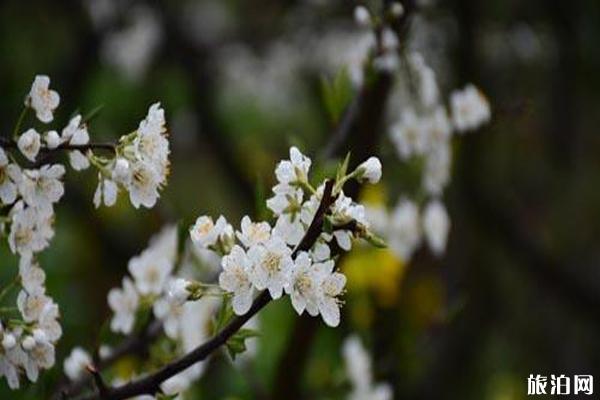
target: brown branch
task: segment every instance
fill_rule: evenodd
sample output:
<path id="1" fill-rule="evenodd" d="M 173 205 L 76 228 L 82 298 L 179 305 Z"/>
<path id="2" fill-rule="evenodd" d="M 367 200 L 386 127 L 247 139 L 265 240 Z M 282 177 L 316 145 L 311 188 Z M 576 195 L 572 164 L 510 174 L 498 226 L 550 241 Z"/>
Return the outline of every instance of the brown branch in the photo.
<path id="1" fill-rule="evenodd" d="M 54 149 L 51 149 L 44 147 L 40 149 L 40 153 L 44 153 L 48 154 L 60 151 L 73 151 L 77 150 L 80 151 L 85 152 L 89 150 L 108 150 L 116 153 L 116 144 L 108 142 L 100 142 L 96 143 L 92 142 L 87 144 L 77 145 L 66 143 L 60 145 Z M 13 139 L 9 139 L 4 137 L 0 137 L 0 147 L 7 149 L 17 148 L 18 147 L 17 143 Z"/>
<path id="2" fill-rule="evenodd" d="M 203 360 L 222 346 L 244 325 L 272 300 L 266 289 L 255 299 L 249 311 L 244 315 L 236 317 L 216 335 L 212 339 L 180 358 L 164 366 L 156 372 L 120 387 L 108 388 L 104 394 L 99 392 L 83 398 L 87 400 L 101 399 L 120 400 L 146 394 L 153 395 L 161 391 L 160 385 L 166 380 L 178 374 L 198 362 Z M 322 232 L 324 218 L 336 198 L 332 194 L 334 181 L 328 180 L 325 184 L 324 192 L 320 204 L 310 225 L 301 241 L 291 254 L 294 259 L 299 252 L 309 250 L 317 240 Z"/>
<path id="3" fill-rule="evenodd" d="M 94 364 L 96 370 L 101 371 L 111 366 L 123 357 L 132 354 L 141 354 L 145 353 L 150 345 L 163 331 L 163 326 L 160 320 L 154 320 L 140 332 L 129 336 L 113 349 L 107 357 L 101 358 Z M 91 381 L 91 376 L 84 376 L 79 379 L 72 382 L 58 389 L 57 393 L 52 397 L 57 400 L 66 397 L 78 395 Z"/>

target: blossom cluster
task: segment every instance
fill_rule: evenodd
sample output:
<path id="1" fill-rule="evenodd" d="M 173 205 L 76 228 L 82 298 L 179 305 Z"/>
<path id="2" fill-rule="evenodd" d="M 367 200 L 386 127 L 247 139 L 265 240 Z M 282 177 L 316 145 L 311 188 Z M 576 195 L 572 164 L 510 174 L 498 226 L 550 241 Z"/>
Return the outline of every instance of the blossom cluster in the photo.
<path id="1" fill-rule="evenodd" d="M 178 234 L 176 226 L 168 226 L 150 240 L 148 247 L 129 261 L 128 266 L 129 275 L 123 278 L 121 287 L 111 289 L 108 295 L 108 303 L 113 313 L 110 323 L 111 331 L 118 334 L 132 334 L 144 310 L 150 311 L 154 319 L 161 322 L 165 337 L 174 343 L 181 354 L 189 352 L 209 339 L 212 333 L 211 322 L 219 310 L 221 292 L 209 284 L 202 284 L 192 280 L 193 275 L 187 263 L 191 248 L 187 247 L 184 256 L 178 257 Z M 205 363 L 200 362 L 167 380 L 161 386 L 162 391 L 169 395 L 175 395 L 184 391 L 204 373 Z M 92 361 L 90 354 L 81 347 L 75 347 L 64 362 L 64 373 L 71 380 L 76 380 L 81 378 Z M 102 345 L 100 349 L 100 359 L 111 356 L 112 349 L 106 345 Z M 118 375 L 111 383 L 116 386 L 126 382 Z M 143 399 L 155 399 L 151 395 Z M 143 368 L 138 373 L 144 373 Z"/>
<path id="2" fill-rule="evenodd" d="M 444 104 L 434 70 L 427 64 L 423 55 L 416 50 L 399 50 L 394 32 L 387 23 L 402 15 L 402 7 L 390 6 L 385 17 L 374 18 L 364 6 L 358 6 L 355 10 L 355 20 L 362 26 L 377 27 L 381 33 L 379 44 L 373 43 L 371 48 L 378 49 L 370 61 L 371 65 L 397 77 L 393 97 L 399 99 L 402 107 L 398 111 L 398 102 L 391 102 L 389 136 L 399 158 L 405 162 L 420 161 L 421 169 L 421 187 L 413 198 L 407 193 L 403 194 L 391 212 L 381 205 L 367 207 L 367 213 L 373 222 L 374 230 L 385 237 L 390 248 L 397 256 L 406 261 L 425 239 L 434 254 L 441 255 L 445 250 L 450 224 L 450 220 L 442 200 L 443 192 L 450 180 L 452 157 L 452 135 L 476 130 L 490 120 L 491 114 L 489 103 L 483 94 L 472 84 L 466 85 L 464 89 L 451 92 L 448 106 Z"/>
<path id="3" fill-rule="evenodd" d="M 46 293 L 45 274 L 36 261 L 37 254 L 46 249 L 54 235 L 55 206 L 63 197 L 65 190 L 62 180 L 67 169 L 59 162 L 49 163 L 47 156 L 54 152 L 67 151 L 69 163 L 74 170 L 81 171 L 93 165 L 97 167 L 102 178 L 94 200 L 103 197 L 105 204 L 114 204 L 119 186 L 128 191 L 132 204 L 137 207 L 141 204 L 147 207 L 153 206 L 158 196 L 158 190 L 165 181 L 168 169 L 168 142 L 165 136 L 164 113 L 158 104 L 154 104 L 135 132 L 121 138 L 118 144 L 113 146 L 115 155 L 110 158 L 95 155 L 85 120 L 80 114 L 73 117 L 59 134 L 56 130 L 35 128 L 21 129 L 28 113 L 31 109 L 42 126 L 52 122 L 60 101 L 59 93 L 49 88 L 50 78 L 40 74 L 35 79 L 25 100 L 25 107 L 16 125 L 14 138 L 3 138 L 0 142 L 0 206 L 3 210 L 0 216 L 0 236 L 6 237 L 10 251 L 19 257 L 19 273 L 14 284 L 8 284 L 2 291 L 2 298 L 15 286 L 19 288 L 16 309 L 6 308 L 0 323 L 0 374 L 5 376 L 11 388 L 19 387 L 19 376 L 24 372 L 29 380 L 36 381 L 40 370 L 50 368 L 54 363 L 54 347 L 61 334 L 58 305 Z M 5 313 L 10 315 L 10 319 L 3 318 Z"/>
<path id="4" fill-rule="evenodd" d="M 273 299 L 279 299 L 284 293 L 290 295 L 292 304 L 298 315 L 306 311 L 312 316 L 320 315 L 328 326 L 337 326 L 340 321 L 340 297 L 343 293 L 347 278 L 342 273 L 335 271 L 334 253 L 332 249 L 351 250 L 353 237 L 368 237 L 369 227 L 364 207 L 345 195 L 342 188 L 344 182 L 350 178 L 375 183 L 381 178 L 381 163 L 373 157 L 336 183 L 335 200 L 328 211 L 327 217 L 331 230 L 322 232 L 310 249 L 295 251 L 305 236 L 323 197 L 324 183 L 314 189 L 308 178 L 311 161 L 294 146 L 290 150 L 290 158 L 279 163 L 275 171 L 277 183 L 272 189 L 274 195 L 267 200 L 267 206 L 277 219 L 273 226 L 265 221 L 253 221 L 246 215 L 241 222 L 241 229 L 237 231 L 221 216 L 215 221 L 209 216 L 200 216 L 190 231 L 191 238 L 196 246 L 217 252 L 223 256 L 221 263 L 223 270 L 219 277 L 219 284 L 224 291 L 231 293 L 233 310 L 238 316 L 247 313 L 257 292 L 267 290 Z"/>
<path id="5" fill-rule="evenodd" d="M 19 265 L 19 277 L 22 287 L 17 298 L 17 306 L 20 318 L 7 321 L 5 325 L 0 323 L 1 348 L 0 353 L 0 375 L 5 377 L 11 390 L 20 387 L 20 375 L 24 373 L 31 382 L 37 381 L 40 371 L 52 367 L 55 362 L 55 345 L 62 334 L 62 329 L 58 321 L 59 315 L 58 305 L 46 294 L 44 285 L 45 279 L 44 271 L 33 260 L 30 255 L 21 258 Z"/>

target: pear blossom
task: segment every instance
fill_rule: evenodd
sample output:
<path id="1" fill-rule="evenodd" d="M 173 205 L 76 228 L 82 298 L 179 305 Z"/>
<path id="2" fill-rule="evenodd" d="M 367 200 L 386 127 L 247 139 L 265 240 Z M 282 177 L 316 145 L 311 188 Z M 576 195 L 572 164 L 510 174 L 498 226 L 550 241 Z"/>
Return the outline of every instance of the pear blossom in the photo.
<path id="1" fill-rule="evenodd" d="M 108 295 L 108 301 L 110 308 L 115 312 L 110 325 L 112 331 L 127 334 L 131 332 L 135 319 L 135 313 L 137 310 L 139 302 L 139 296 L 131 279 L 125 277 L 123 280 L 123 288 L 115 288 L 111 289 Z"/>
<path id="2" fill-rule="evenodd" d="M 325 262 L 314 265 L 320 276 L 319 281 L 318 309 L 325 323 L 331 327 L 335 327 L 339 325 L 340 319 L 340 301 L 338 297 L 342 295 L 346 282 L 346 276 L 337 272 L 333 272 L 334 264 L 333 259 Z"/>
<path id="3" fill-rule="evenodd" d="M 16 200 L 17 194 L 17 187 L 14 181 L 15 179 L 19 179 L 20 170 L 15 164 L 11 164 L 4 150 L 0 146 L 0 204 L 12 204 Z"/>
<path id="4" fill-rule="evenodd" d="M 428 244 L 432 251 L 439 256 L 444 252 L 446 246 L 447 238 L 450 227 L 450 221 L 446 210 L 443 204 L 438 200 L 433 200 L 427 204 L 423 214 L 423 231 Z"/>
<path id="5" fill-rule="evenodd" d="M 397 17 L 401 17 L 404 13 L 404 9 L 403 5 L 399 2 L 393 2 L 390 6 L 390 11 L 393 16 L 399 18 Z"/>
<path id="6" fill-rule="evenodd" d="M 207 216 L 200 216 L 196 221 L 194 225 L 190 230 L 190 236 L 195 245 L 201 248 L 209 248 L 217 245 L 218 241 L 227 242 L 231 242 L 234 238 L 233 228 L 226 220 L 223 216 L 219 216 L 215 224 L 212 218 Z"/>
<path id="7" fill-rule="evenodd" d="M 158 191 L 164 180 L 151 163 L 145 161 L 141 161 L 132 164 L 131 169 L 131 178 L 127 186 L 131 203 L 135 208 L 139 208 L 142 205 L 147 208 L 151 208 L 155 205 L 159 195 Z"/>
<path id="8" fill-rule="evenodd" d="M 171 303 L 182 305 L 189 298 L 190 292 L 186 289 L 191 282 L 186 279 L 182 278 L 174 278 L 169 282 L 168 287 L 167 293 L 168 299 Z"/>
<path id="9" fill-rule="evenodd" d="M 300 152 L 297 147 L 292 146 L 289 151 L 290 159 L 286 160 L 280 161 L 276 168 L 275 172 L 277 180 L 282 184 L 289 185 L 293 185 L 298 183 L 307 181 L 307 177 L 311 164 L 311 160 Z"/>
<path id="10" fill-rule="evenodd" d="M 140 122 L 133 144 L 133 150 L 137 158 L 148 161 L 154 164 L 157 170 L 161 171 L 167 168 L 168 164 L 169 147 L 169 143 L 166 137 L 166 132 L 164 110 L 160 107 L 160 103 L 155 103 L 150 106 L 146 118 Z"/>
<path id="11" fill-rule="evenodd" d="M 412 202 L 405 199 L 401 199 L 392 212 L 391 217 L 388 234 L 388 244 L 391 250 L 399 257 L 405 261 L 409 259 L 416 248 L 419 244 L 421 239 L 420 218 L 417 206 Z"/>
<path id="12" fill-rule="evenodd" d="M 23 171 L 22 178 L 18 183 L 19 191 L 25 202 L 28 206 L 46 209 L 51 209 L 52 204 L 58 202 L 64 194 L 64 187 L 61 179 L 65 172 L 65 168 L 59 164 L 51 165 L 47 164 L 38 169 L 29 169 Z"/>
<path id="13" fill-rule="evenodd" d="M 21 256 L 19 263 L 19 274 L 23 288 L 30 294 L 39 294 L 44 292 L 45 273 L 33 259 L 31 255 Z"/>
<path id="14" fill-rule="evenodd" d="M 428 150 L 435 150 L 438 146 L 442 146 L 446 144 L 450 138 L 453 128 L 448 116 L 446 109 L 442 106 L 438 106 L 434 110 L 428 117 L 424 119 L 424 129 L 427 134 Z"/>
<path id="15" fill-rule="evenodd" d="M 88 144 L 90 139 L 87 127 L 83 124 L 81 115 L 75 115 L 69 122 L 66 128 L 62 132 L 62 141 L 67 142 L 71 145 L 84 145 Z M 88 168 L 90 164 L 88 159 L 80 150 L 73 150 L 69 152 L 69 158 L 72 168 L 77 171 L 80 171 Z"/>
<path id="16" fill-rule="evenodd" d="M 392 400 L 393 394 L 390 385 L 383 383 L 377 384 L 373 382 L 373 376 L 370 358 L 359 339 L 356 335 L 352 335 L 345 340 L 342 348 L 342 352 L 346 368 L 346 372 L 352 386 L 352 390 L 348 398 L 352 400 Z"/>
<path id="17" fill-rule="evenodd" d="M 254 289 L 250 277 L 252 266 L 251 262 L 242 247 L 235 245 L 229 254 L 223 257 L 222 262 L 223 271 L 219 276 L 219 284 L 222 289 L 228 292 L 233 293 L 232 304 L 234 312 L 238 315 L 242 315 L 248 312 L 252 304 Z"/>
<path id="18" fill-rule="evenodd" d="M 367 26 L 369 25 L 371 20 L 371 16 L 367 8 L 361 5 L 355 7 L 354 12 L 354 18 L 356 22 L 359 26 Z"/>
<path id="19" fill-rule="evenodd" d="M 165 255 L 158 251 L 154 251 L 150 247 L 139 255 L 132 258 L 129 262 L 128 269 L 134 279 L 135 286 L 141 295 L 147 295 L 151 294 L 156 295 L 160 294 L 165 286 L 173 268 L 173 264 Z"/>
<path id="20" fill-rule="evenodd" d="M 413 109 L 407 108 L 401 114 L 400 121 L 394 124 L 391 129 L 391 139 L 401 159 L 405 160 L 414 155 L 421 155 L 425 153 L 427 146 L 427 137 L 424 130 L 424 126 L 422 120 L 418 118 Z"/>
<path id="21" fill-rule="evenodd" d="M 169 299 L 161 296 L 153 305 L 153 312 L 156 318 L 163 322 L 163 327 L 167 336 L 173 339 L 177 339 L 178 337 L 180 327 L 179 323 L 179 319 L 183 311 L 182 305 L 183 303 L 169 301 Z"/>
<path id="22" fill-rule="evenodd" d="M 490 120 L 491 114 L 489 103 L 483 94 L 472 84 L 468 84 L 465 88 L 459 91 L 455 91 L 451 94 L 450 101 L 452 113 L 452 119 L 455 127 L 459 132 L 463 132 L 476 129 L 483 124 Z"/>
<path id="23" fill-rule="evenodd" d="M 290 284 L 285 288 L 286 292 L 291 298 L 292 306 L 300 316 L 306 309 L 311 316 L 315 316 L 319 314 L 318 303 L 318 292 L 319 280 L 318 269 L 314 267 L 309 254 L 305 252 L 301 252 L 294 261 L 294 268 L 291 274 Z"/>
<path id="24" fill-rule="evenodd" d="M 52 227 L 52 215 L 50 211 L 46 209 L 38 209 L 30 207 L 24 207 L 23 202 L 19 201 L 10 211 L 11 224 L 8 239 L 9 246 L 12 252 L 22 255 L 28 255 L 39 252 L 47 247 L 54 234 Z"/>
<path id="25" fill-rule="evenodd" d="M 34 129 L 29 129 L 20 136 L 17 142 L 17 145 L 22 154 L 30 161 L 34 162 L 41 148 L 41 137 L 39 133 Z"/>
<path id="26" fill-rule="evenodd" d="M 116 203 L 118 192 L 118 187 L 116 183 L 112 180 L 103 178 L 101 174 L 98 175 L 99 182 L 94 194 L 93 201 L 94 207 L 99 208 L 103 204 L 109 207 L 114 205 Z"/>
<path id="27" fill-rule="evenodd" d="M 273 228 L 273 235 L 280 237 L 288 244 L 292 246 L 299 244 L 305 233 L 305 228 L 301 221 L 298 217 L 294 218 L 289 214 L 282 214 L 278 218 L 274 227 Z"/>
<path id="28" fill-rule="evenodd" d="M 262 245 L 255 246 L 249 249 L 248 256 L 252 262 L 254 267 L 251 274 L 251 281 L 258 290 L 268 289 L 270 294 L 273 299 L 278 299 L 282 294 L 283 290 L 288 284 L 291 271 L 293 267 L 293 261 L 291 257 L 291 250 L 280 237 L 273 237 Z"/>
<path id="29" fill-rule="evenodd" d="M 30 91 L 25 101 L 25 105 L 26 105 L 34 109 L 37 117 L 41 122 L 48 123 L 53 120 L 53 111 L 58 107 L 60 100 L 59 94 L 55 91 L 49 89 L 50 80 L 48 76 L 44 75 L 37 75 L 35 78 Z"/>
<path id="30" fill-rule="evenodd" d="M 71 380 L 75 380 L 81 377 L 86 371 L 86 367 L 92 363 L 92 360 L 90 356 L 86 351 L 79 347 L 75 347 L 71 352 L 69 356 L 65 359 L 64 364 L 64 371 L 66 376 Z"/>
<path id="31" fill-rule="evenodd" d="M 248 248 L 254 245 L 260 244 L 266 242 L 270 238 L 271 232 L 271 226 L 266 222 L 252 222 L 248 216 L 244 216 L 241 221 L 241 231 L 236 232 L 236 235 L 240 241 L 244 246 Z"/>
<path id="32" fill-rule="evenodd" d="M 425 159 L 425 166 L 422 181 L 423 187 L 427 193 L 433 196 L 439 196 L 450 180 L 450 172 L 452 159 L 451 150 L 449 143 L 444 143 L 444 144 L 437 146 L 431 151 L 427 155 Z"/>
<path id="33" fill-rule="evenodd" d="M 304 195 L 302 190 L 291 186 L 287 184 L 279 184 L 273 187 L 274 196 L 268 199 L 266 203 L 267 207 L 277 216 L 284 214 L 292 214 L 293 217 L 297 212 L 301 210 Z"/>
<path id="34" fill-rule="evenodd" d="M 30 294 L 23 290 L 21 290 L 18 295 L 17 300 L 17 306 L 25 322 L 33 322 L 39 320 L 47 305 L 52 304 L 52 300 L 43 293 Z"/>

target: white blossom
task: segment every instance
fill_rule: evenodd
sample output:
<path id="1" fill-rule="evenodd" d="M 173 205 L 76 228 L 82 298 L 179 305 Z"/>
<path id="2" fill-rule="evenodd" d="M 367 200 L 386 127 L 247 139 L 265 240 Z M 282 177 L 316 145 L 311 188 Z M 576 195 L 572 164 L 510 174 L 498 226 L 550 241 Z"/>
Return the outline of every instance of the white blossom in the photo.
<path id="1" fill-rule="evenodd" d="M 183 312 L 183 303 L 169 301 L 169 298 L 161 297 L 153 304 L 153 312 L 156 318 L 163 322 L 163 327 L 167 336 L 173 339 L 177 339 L 179 334 L 180 325 L 179 322 L 181 315 Z"/>
<path id="2" fill-rule="evenodd" d="M 233 294 L 232 305 L 234 312 L 238 315 L 242 315 L 248 312 L 252 303 L 254 291 L 250 276 L 252 272 L 252 264 L 242 247 L 235 245 L 229 254 L 223 257 L 222 262 L 223 271 L 219 276 L 219 284 L 222 289 Z"/>
<path id="3" fill-rule="evenodd" d="M 355 7 L 354 12 L 354 18 L 356 22 L 359 26 L 367 26 L 370 24 L 371 20 L 371 16 L 367 8 L 361 5 Z"/>
<path id="4" fill-rule="evenodd" d="M 158 191 L 164 180 L 151 163 L 144 161 L 140 161 L 132 164 L 130 179 L 127 186 L 131 203 L 135 208 L 139 208 L 142 205 L 147 208 L 151 208 L 155 205 L 159 195 Z"/>
<path id="5" fill-rule="evenodd" d="M 112 180 L 103 178 L 100 173 L 98 177 L 99 180 L 98 185 L 95 191 L 93 199 L 93 203 L 97 209 L 103 204 L 109 207 L 114 205 L 116 203 L 118 192 L 118 187 L 116 183 Z"/>
<path id="6" fill-rule="evenodd" d="M 428 144 L 424 125 L 421 119 L 419 119 L 413 110 L 407 107 L 401 114 L 401 119 L 392 126 L 390 136 L 393 143 L 400 157 L 405 160 L 414 155 L 420 155 L 424 154 Z"/>
<path id="7" fill-rule="evenodd" d="M 445 144 L 438 146 L 427 154 L 425 161 L 425 166 L 423 176 L 423 186 L 427 193 L 433 196 L 440 195 L 443 190 L 450 180 L 450 173 L 452 157 L 450 145 L 449 143 L 445 143 Z"/>
<path id="8" fill-rule="evenodd" d="M 353 389 L 348 397 L 351 400 L 392 400 L 393 394 L 390 385 L 384 383 L 378 384 L 373 384 L 371 361 L 368 354 L 362 345 L 359 338 L 355 334 L 345 339 L 342 349 L 347 374 Z"/>
<path id="9" fill-rule="evenodd" d="M 51 150 L 56 148 L 61 145 L 62 141 L 62 140 L 59 134 L 54 130 L 53 130 L 46 132 L 44 135 L 44 141 L 45 143 L 47 148 Z"/>
<path id="10" fill-rule="evenodd" d="M 280 161 L 276 168 L 275 173 L 279 183 L 287 185 L 292 185 L 301 182 L 306 182 L 311 163 L 311 159 L 304 155 L 295 147 L 291 147 L 289 153 L 291 159 Z"/>
<path id="11" fill-rule="evenodd" d="M 341 302 L 338 297 L 342 295 L 346 282 L 346 276 L 337 272 L 333 272 L 334 264 L 333 259 L 325 262 L 313 265 L 319 275 L 319 282 L 318 309 L 324 321 L 328 326 L 335 327 L 339 325 L 340 319 L 340 308 Z"/>
<path id="12" fill-rule="evenodd" d="M 135 314 L 137 310 L 139 302 L 139 297 L 137 292 L 133 283 L 129 278 L 125 277 L 123 280 L 123 288 L 115 288 L 111 289 L 108 295 L 108 301 L 110 308 L 115 312 L 110 325 L 112 331 L 127 334 L 131 332 L 135 319 Z"/>
<path id="13" fill-rule="evenodd" d="M 292 214 L 282 214 L 278 218 L 274 227 L 273 228 L 273 235 L 277 236 L 283 239 L 288 245 L 295 246 L 299 244 L 305 233 L 305 228 L 301 221 L 298 217 L 294 218 Z"/>
<path id="14" fill-rule="evenodd" d="M 52 208 L 52 204 L 58 202 L 64 193 L 64 187 L 61 181 L 66 169 L 60 164 L 51 165 L 47 164 L 38 169 L 32 169 L 24 170 L 21 179 L 18 183 L 19 191 L 25 202 L 29 206 L 47 210 Z"/>
<path id="15" fill-rule="evenodd" d="M 190 236 L 195 245 L 201 248 L 207 248 L 216 246 L 218 241 L 231 242 L 234 238 L 233 228 L 222 215 L 220 216 L 215 223 L 211 217 L 205 216 L 201 216 L 196 221 L 194 225 L 190 230 Z"/>
<path id="16" fill-rule="evenodd" d="M 26 255 L 19 258 L 19 275 L 21 280 L 21 284 L 26 291 L 31 294 L 39 294 L 45 291 L 44 283 L 45 281 L 45 273 L 33 259 L 31 255 Z"/>
<path id="17" fill-rule="evenodd" d="M 75 380 L 81 377 L 86 371 L 86 367 L 92 363 L 92 360 L 90 356 L 86 351 L 79 347 L 77 347 L 72 350 L 70 354 L 65 360 L 63 365 L 65 374 L 70 380 Z"/>
<path id="18" fill-rule="evenodd" d="M 248 248 L 255 245 L 264 243 L 270 238 L 271 234 L 271 226 L 266 222 L 252 222 L 248 216 L 244 216 L 241 221 L 241 231 L 236 232 L 236 236 L 244 246 Z"/>
<path id="19" fill-rule="evenodd" d="M 450 102 L 452 113 L 452 119 L 455 127 L 459 132 L 463 132 L 476 129 L 483 124 L 489 121 L 491 117 L 491 113 L 489 103 L 483 94 L 472 84 L 468 84 L 463 90 L 453 92 L 450 98 Z"/>
<path id="20" fill-rule="evenodd" d="M 20 136 L 17 142 L 17 145 L 22 154 L 30 161 L 34 162 L 40 150 L 41 146 L 41 137 L 39 133 L 34 129 L 29 129 Z"/>
<path id="21" fill-rule="evenodd" d="M 20 179 L 20 169 L 14 164 L 9 163 L 9 160 L 4 150 L 0 146 L 0 203 L 5 204 L 12 204 L 16 200 L 17 194 L 17 187 L 14 181 L 16 179 Z"/>
<path id="22" fill-rule="evenodd" d="M 292 305 L 300 316 L 306 309 L 310 315 L 315 316 L 319 314 L 318 303 L 319 278 L 318 269 L 314 267 L 310 256 L 305 252 L 301 252 L 294 261 L 294 268 L 291 274 L 290 284 L 286 288 L 286 293 L 290 294 Z"/>
<path id="23" fill-rule="evenodd" d="M 190 292 L 186 289 L 191 282 L 186 279 L 182 278 L 174 278 L 169 282 L 167 292 L 167 297 L 169 302 L 181 305 L 189 298 Z"/>
<path id="24" fill-rule="evenodd" d="M 408 261 L 419 244 L 421 239 L 420 219 L 417 206 L 409 200 L 401 199 L 392 212 L 390 222 L 388 234 L 388 245 L 393 252 L 404 261 Z"/>
<path id="25" fill-rule="evenodd" d="M 9 214 L 11 218 L 11 226 L 8 238 L 9 247 L 13 253 L 17 253 L 21 255 L 29 255 L 33 253 L 39 252 L 47 247 L 54 234 L 52 227 L 52 215 L 49 210 L 30 207 L 25 207 L 20 200 L 11 210 Z"/>
<path id="26" fill-rule="evenodd" d="M 151 294 L 156 295 L 160 294 L 165 286 L 174 266 L 171 260 L 159 251 L 155 251 L 153 248 L 148 248 L 139 255 L 129 260 L 128 269 L 134 279 L 135 286 L 141 295 L 147 295 Z"/>
<path id="27" fill-rule="evenodd" d="M 35 78 L 30 91 L 25 101 L 26 105 L 34 109 L 37 117 L 41 122 L 48 123 L 53 120 L 53 111 L 59 106 L 60 98 L 57 92 L 49 89 L 50 80 L 48 76 L 42 75 L 37 75 Z"/>
<path id="28" fill-rule="evenodd" d="M 253 268 L 251 276 L 252 283 L 259 290 L 268 289 L 270 294 L 273 299 L 277 299 L 282 296 L 283 289 L 287 286 L 293 265 L 290 249 L 280 237 L 273 237 L 262 245 L 255 246 L 249 249 L 248 256 L 251 260 L 253 264 Z"/>
<path id="29" fill-rule="evenodd" d="M 72 118 L 62 132 L 61 137 L 62 142 L 77 146 L 80 145 L 85 145 L 89 143 L 89 134 L 86 126 L 82 123 L 82 119 L 81 115 L 77 115 Z M 78 171 L 89 168 L 89 161 L 85 155 L 79 150 L 71 150 L 69 154 L 70 163 L 74 170 Z"/>
<path id="30" fill-rule="evenodd" d="M 450 221 L 446 210 L 443 204 L 438 200 L 433 200 L 427 204 L 423 214 L 423 231 L 428 244 L 432 251 L 439 256 L 444 252 L 450 227 Z"/>

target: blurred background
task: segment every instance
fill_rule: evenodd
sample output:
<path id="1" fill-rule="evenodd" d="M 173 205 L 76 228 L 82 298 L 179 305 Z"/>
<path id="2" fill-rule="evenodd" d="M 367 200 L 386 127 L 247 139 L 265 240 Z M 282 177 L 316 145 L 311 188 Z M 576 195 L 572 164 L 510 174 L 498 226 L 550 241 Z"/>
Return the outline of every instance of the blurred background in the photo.
<path id="1" fill-rule="evenodd" d="M 375 379 L 392 384 L 395 399 L 525 399 L 529 374 L 592 374 L 600 379 L 600 269 L 600 196 L 599 75 L 600 2 L 594 1 L 421 0 L 416 2 L 402 39 L 408 48 L 419 50 L 435 71 L 443 96 L 471 81 L 483 90 L 492 105 L 492 123 L 455 141 L 452 181 L 444 197 L 452 224 L 446 255 L 438 259 L 423 247 L 408 263 L 385 250 L 357 250 L 342 261 L 349 280 L 341 327 L 333 330 L 313 318 L 298 317 L 286 300 L 271 304 L 261 315 L 257 354 L 246 369 L 233 367 L 224 356 L 215 358 L 188 398 L 209 399 L 298 398 L 343 399 L 341 343 L 350 332 L 358 332 L 372 356 Z M 225 215 L 235 226 L 243 215 L 261 215 L 260 200 L 272 185 L 274 165 L 293 143 L 322 165 L 327 163 L 318 157 L 334 130 L 323 102 L 321 78 L 334 76 L 342 65 L 359 67 L 364 56 L 361 39 L 364 32 L 351 19 L 355 2 L 330 0 L 77 1 L 3 1 L 0 5 L 0 121 L 2 132 L 11 132 L 35 74 L 47 74 L 62 98 L 55 125 L 62 128 L 72 113 L 104 106 L 89 128 L 93 141 L 112 140 L 136 128 L 150 104 L 160 100 L 166 110 L 172 148 L 170 180 L 155 210 L 136 210 L 122 198 L 114 208 L 93 209 L 92 199 L 97 180 L 92 171 L 66 174 L 66 197 L 57 205 L 56 237 L 39 259 L 48 276 L 48 290 L 61 307 L 64 335 L 57 348 L 57 367 L 41 376 L 41 382 L 12 393 L 0 382 L 0 399 L 41 399 L 49 396 L 62 375 L 62 361 L 75 344 L 91 348 L 109 312 L 105 294 L 120 283 L 129 259 L 145 247 L 149 237 L 170 221 L 190 224 L 198 214 Z M 385 123 L 373 123 L 371 134 L 384 165 L 384 184 L 364 195 L 393 202 L 406 185 L 402 178 L 410 174 L 391 149 Z M 10 281 L 17 263 L 3 240 L 0 245 L 0 282 Z"/>

